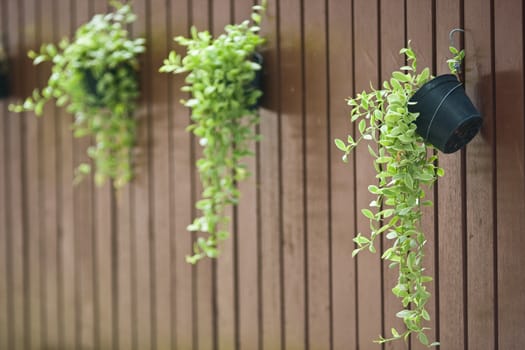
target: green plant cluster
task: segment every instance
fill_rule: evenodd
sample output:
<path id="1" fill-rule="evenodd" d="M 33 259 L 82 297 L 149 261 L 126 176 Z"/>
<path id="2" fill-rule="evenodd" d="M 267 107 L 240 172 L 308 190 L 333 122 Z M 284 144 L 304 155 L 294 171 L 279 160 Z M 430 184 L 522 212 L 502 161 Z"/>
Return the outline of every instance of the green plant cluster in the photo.
<path id="1" fill-rule="evenodd" d="M 415 121 L 419 114 L 409 112 L 410 99 L 418 89 L 432 78 L 428 67 L 418 73 L 416 56 L 409 43 L 408 48 L 401 49 L 407 60 L 407 65 L 392 73 L 390 80 L 384 82 L 381 91 L 372 88 L 370 92 L 363 92 L 347 101 L 351 109 L 351 121 L 356 123 L 360 136 L 355 140 L 350 134 L 346 141 L 335 139 L 335 145 L 344 152 L 343 160 L 347 162 L 347 157 L 362 140 L 367 140 L 378 146 L 374 147 L 368 143 L 368 150 L 374 161 L 377 183 L 368 187 L 369 192 L 377 196 L 367 208 L 362 209 L 362 214 L 370 220 L 370 235 L 358 233 L 354 240 L 357 247 L 353 252 L 353 256 L 366 249 L 375 253 L 374 242 L 378 236 L 384 234 L 393 244 L 383 252 L 382 259 L 390 261 L 389 267 L 398 269 L 399 273 L 397 283 L 391 291 L 402 301 L 403 309 L 396 314 L 406 324 L 406 330 L 402 331 L 391 328 L 392 337 L 388 338 L 380 337 L 379 343 L 403 338 L 407 339 L 409 335 L 416 334 L 420 342 L 425 345 L 436 346 L 438 342 L 430 343 L 425 333 L 429 328 L 423 326 L 424 321 L 431 320 L 425 306 L 430 296 L 425 284 L 433 279 L 425 273 L 423 262 L 425 245 L 427 241 L 421 227 L 422 206 L 434 204 L 425 199 L 425 189 L 434 183 L 438 176 L 443 176 L 444 170 L 436 165 L 437 155 L 432 145 L 425 143 L 422 137 L 417 134 Z M 456 74 L 457 63 L 463 58 L 464 53 L 451 48 L 451 52 L 456 56 L 448 61 Z"/>
<path id="2" fill-rule="evenodd" d="M 73 131 L 75 137 L 94 136 L 94 144 L 86 152 L 94 160 L 96 184 L 103 184 L 107 179 L 112 179 L 116 188 L 121 187 L 132 179 L 131 151 L 135 141 L 136 122 L 133 116 L 139 91 L 137 72 L 139 65 L 137 56 L 146 50 L 144 38 L 130 39 L 126 25 L 135 21 L 136 17 L 129 4 L 111 2 L 116 11 L 106 14 L 97 14 L 87 23 L 78 28 L 72 42 L 64 38 L 57 47 L 53 44 L 42 45 L 39 53 L 32 51 L 28 53 L 35 66 L 44 62 L 52 62 L 52 72 L 44 89 L 34 89 L 32 96 L 19 105 L 11 105 L 10 109 L 16 112 L 33 111 L 38 115 L 42 115 L 45 103 L 54 98 L 57 106 L 65 106 L 67 111 L 74 115 Z M 91 171 L 90 164 L 81 164 L 77 169 L 77 180 Z"/>
<path id="3" fill-rule="evenodd" d="M 199 237 L 194 244 L 194 255 L 186 257 L 188 262 L 194 263 L 205 257 L 217 257 L 219 242 L 226 239 L 230 234 L 226 228 L 229 218 L 224 212 L 227 207 L 238 203 L 240 195 L 237 184 L 249 175 L 242 159 L 253 154 L 250 149 L 250 142 L 259 139 L 254 127 L 259 123 L 258 112 L 253 108 L 262 92 L 252 85 L 257 71 L 261 69 L 261 65 L 253 61 L 257 48 L 263 44 L 264 40 L 259 34 L 259 26 L 265 6 L 254 6 L 251 19 L 235 25 L 227 25 L 224 33 L 215 38 L 207 31 L 198 32 L 193 26 L 190 38 L 180 36 L 174 39 L 188 50 L 184 58 L 172 50 L 160 71 L 178 74 L 187 73 L 183 90 L 191 93 L 191 98 L 183 102 L 185 106 L 190 107 L 192 123 L 188 129 L 199 138 L 199 142 L 202 147 L 202 157 L 196 163 L 203 189 L 202 198 L 195 205 L 202 213 L 187 229 L 191 231 L 207 233 L 207 237 Z"/>

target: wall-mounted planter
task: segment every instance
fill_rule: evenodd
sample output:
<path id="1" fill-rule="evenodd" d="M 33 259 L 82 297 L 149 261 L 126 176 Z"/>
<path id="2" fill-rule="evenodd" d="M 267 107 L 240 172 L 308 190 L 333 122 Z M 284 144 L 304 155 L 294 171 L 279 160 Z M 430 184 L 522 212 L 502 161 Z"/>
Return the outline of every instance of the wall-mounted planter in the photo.
<path id="1" fill-rule="evenodd" d="M 98 107 L 102 108 L 105 107 L 103 100 L 105 96 L 98 91 L 97 86 L 106 74 L 112 75 L 112 79 L 112 84 L 119 85 L 114 83 L 116 81 L 120 82 L 122 78 L 126 78 L 126 79 L 130 77 L 137 78 L 137 73 L 130 64 L 124 63 L 116 67 L 111 69 L 106 70 L 100 77 L 96 77 L 93 71 L 94 70 L 86 69 L 82 71 L 83 77 L 83 82 L 86 92 L 89 96 L 89 104 L 94 107 Z"/>
<path id="2" fill-rule="evenodd" d="M 9 89 L 8 68 L 8 58 L 2 45 L 0 43 L 0 99 L 8 97 L 9 93 Z"/>
<path id="3" fill-rule="evenodd" d="M 260 90 L 262 91 L 263 77 L 263 72 L 262 68 L 259 70 L 255 71 L 255 76 L 250 86 L 251 89 Z M 262 67 L 264 61 L 263 57 L 260 53 L 256 52 L 255 52 L 252 57 L 252 61 L 258 64 Z M 261 104 L 261 100 L 262 96 L 260 96 L 257 100 L 257 102 L 249 108 L 253 111 L 258 109 L 259 108 Z"/>
<path id="4" fill-rule="evenodd" d="M 8 97 L 9 93 L 9 81 L 7 71 L 6 72 L 0 71 L 0 99 L 2 99 Z M 0 63 L 1 66 L 3 64 L 1 63 Z"/>
<path id="5" fill-rule="evenodd" d="M 416 119 L 417 131 L 425 140 L 433 145 L 444 153 L 452 153 L 460 149 L 473 139 L 480 129 L 483 121 L 479 113 L 466 94 L 464 89 L 462 83 L 458 81 L 455 75 L 450 74 L 446 74 L 437 77 L 424 84 L 413 96 L 410 101 L 417 103 L 409 105 L 409 112 L 419 112 L 418 118 Z"/>

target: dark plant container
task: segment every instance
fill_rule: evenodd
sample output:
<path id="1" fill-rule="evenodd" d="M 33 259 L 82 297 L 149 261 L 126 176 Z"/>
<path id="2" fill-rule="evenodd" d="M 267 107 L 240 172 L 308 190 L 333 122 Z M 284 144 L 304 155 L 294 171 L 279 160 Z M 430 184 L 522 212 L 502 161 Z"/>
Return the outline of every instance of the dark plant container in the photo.
<path id="1" fill-rule="evenodd" d="M 8 64 L 7 59 L 0 59 L 0 99 L 2 99 L 8 97 L 9 93 L 9 81 L 8 68 Z"/>
<path id="2" fill-rule="evenodd" d="M 91 104 L 96 107 L 103 107 L 104 105 L 103 100 L 104 96 L 97 90 L 98 80 L 91 69 L 86 69 L 82 71 L 83 77 L 83 81 L 86 92 L 91 98 Z M 128 75 L 136 75 L 136 73 L 133 69 L 129 64 L 122 64 L 117 67 L 110 69 L 106 71 L 115 76 L 117 75 L 119 68 L 125 68 Z"/>
<path id="3" fill-rule="evenodd" d="M 452 153 L 460 149 L 473 139 L 480 129 L 483 121 L 480 114 L 474 106 L 466 94 L 462 83 L 458 81 L 455 75 L 449 74 L 436 77 L 425 84 L 411 97 L 410 102 L 417 102 L 409 105 L 409 111 L 415 113 L 420 113 L 416 121 L 417 131 L 425 140 L 433 145 L 444 153 Z"/>
<path id="4" fill-rule="evenodd" d="M 263 76 L 262 65 L 263 67 L 263 57 L 260 53 L 256 52 L 255 52 L 251 59 L 253 62 L 258 63 L 261 67 L 261 69 L 255 72 L 255 76 L 253 80 L 250 85 L 250 88 L 260 90 L 262 90 Z M 250 106 L 250 110 L 255 111 L 253 110 L 257 110 L 260 107 L 262 95 L 257 99 L 257 101 L 254 105 Z"/>
<path id="5" fill-rule="evenodd" d="M 8 74 L 3 72 L 0 72 L 0 99 L 7 98 L 9 94 L 9 83 Z"/>

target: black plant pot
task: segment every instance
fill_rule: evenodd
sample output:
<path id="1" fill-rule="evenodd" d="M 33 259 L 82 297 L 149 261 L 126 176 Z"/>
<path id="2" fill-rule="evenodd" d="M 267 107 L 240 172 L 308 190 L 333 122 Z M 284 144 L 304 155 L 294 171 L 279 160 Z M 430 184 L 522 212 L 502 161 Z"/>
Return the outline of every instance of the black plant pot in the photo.
<path id="1" fill-rule="evenodd" d="M 97 92 L 97 87 L 99 79 L 94 75 L 93 71 L 89 69 L 82 70 L 83 77 L 83 81 L 85 89 L 87 94 L 91 96 L 91 104 L 96 107 L 103 107 L 104 105 L 103 100 L 104 96 L 98 91 Z M 123 64 L 116 68 L 110 69 L 107 72 L 116 76 L 119 68 L 124 68 L 127 70 L 127 74 L 132 75 L 136 74 L 132 67 L 128 64 Z"/>
<path id="2" fill-rule="evenodd" d="M 409 105 L 409 112 L 420 113 L 416 121 L 417 131 L 425 140 L 433 145 L 444 153 L 452 153 L 460 149 L 473 139 L 480 129 L 482 124 L 482 119 L 480 114 L 474 106 L 466 94 L 462 84 L 453 74 L 447 74 L 436 77 L 422 86 L 411 98 L 409 102 L 417 102 Z"/>
<path id="3" fill-rule="evenodd" d="M 2 99 L 8 97 L 9 93 L 9 83 L 8 74 L 6 73 L 0 73 L 0 99 Z"/>
<path id="4" fill-rule="evenodd" d="M 260 53 L 256 52 L 255 52 L 251 59 L 253 62 L 258 63 L 261 67 L 261 69 L 255 72 L 255 76 L 253 80 L 250 85 L 250 88 L 260 90 L 262 90 L 263 76 L 262 65 L 263 67 L 263 57 Z M 261 97 L 259 97 L 254 105 L 250 106 L 250 110 L 254 111 L 258 109 L 260 107 L 261 101 Z"/>

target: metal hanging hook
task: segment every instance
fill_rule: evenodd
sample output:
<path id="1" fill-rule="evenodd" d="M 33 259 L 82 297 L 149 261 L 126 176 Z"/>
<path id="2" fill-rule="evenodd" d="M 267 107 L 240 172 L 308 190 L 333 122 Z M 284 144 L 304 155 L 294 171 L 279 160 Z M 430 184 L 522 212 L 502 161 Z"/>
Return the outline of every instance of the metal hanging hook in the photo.
<path id="1" fill-rule="evenodd" d="M 466 32 L 463 29 L 459 28 L 454 28 L 456 29 L 452 29 L 449 33 L 449 37 L 450 43 L 451 46 L 455 47 L 454 43 L 454 39 L 453 37 L 454 33 L 459 32 Z"/>
<path id="2" fill-rule="evenodd" d="M 459 28 L 454 28 L 456 29 L 452 29 L 449 33 L 449 36 L 450 46 L 456 48 L 456 46 L 454 44 L 454 33 L 459 32 L 465 32 L 463 29 Z M 456 61 L 454 65 L 456 70 L 459 74 L 461 71 L 461 63 Z"/>

